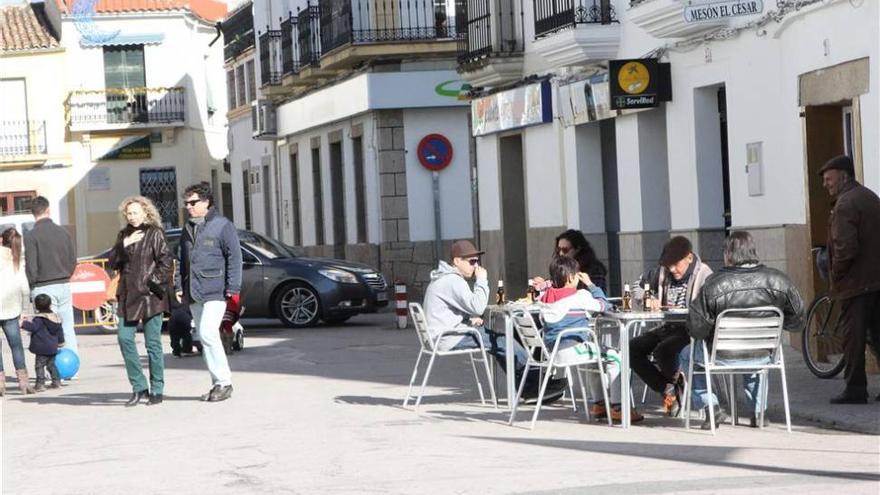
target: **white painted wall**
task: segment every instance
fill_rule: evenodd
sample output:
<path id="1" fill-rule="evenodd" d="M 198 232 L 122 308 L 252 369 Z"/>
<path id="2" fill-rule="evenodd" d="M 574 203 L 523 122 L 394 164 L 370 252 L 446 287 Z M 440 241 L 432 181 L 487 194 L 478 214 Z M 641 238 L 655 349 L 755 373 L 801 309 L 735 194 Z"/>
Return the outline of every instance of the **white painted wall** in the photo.
<path id="1" fill-rule="evenodd" d="M 499 140 L 498 135 L 494 134 L 476 138 L 476 149 L 478 188 L 478 194 L 480 229 L 484 231 L 501 230 L 501 218 L 500 207 L 501 203 L 500 188 Z"/>
<path id="2" fill-rule="evenodd" d="M 552 227 L 566 224 L 566 207 L 562 161 L 563 157 L 564 142 L 561 138 L 561 125 L 557 120 L 554 123 L 530 127 L 524 130 L 523 136 L 525 175 L 525 186 L 527 201 L 528 228 Z"/>
<path id="3" fill-rule="evenodd" d="M 470 181 L 468 114 L 466 109 L 410 109 L 404 111 L 404 135 L 406 151 L 406 171 L 410 237 L 412 241 L 435 240 L 434 202 L 432 173 L 420 164 L 417 151 L 419 141 L 429 134 L 443 134 L 453 145 L 453 160 L 447 168 L 439 172 L 440 186 L 441 232 L 443 240 L 473 237 L 473 223 Z"/>
<path id="4" fill-rule="evenodd" d="M 577 176 L 577 195 L 572 195 L 569 199 L 577 202 L 579 214 L 579 223 L 572 226 L 581 230 L 586 233 L 605 233 L 605 214 L 602 157 L 602 148 L 600 127 L 598 123 L 593 123 L 567 128 L 567 133 L 574 132 L 575 136 Z M 570 159 L 567 155 L 566 162 L 571 163 Z"/>

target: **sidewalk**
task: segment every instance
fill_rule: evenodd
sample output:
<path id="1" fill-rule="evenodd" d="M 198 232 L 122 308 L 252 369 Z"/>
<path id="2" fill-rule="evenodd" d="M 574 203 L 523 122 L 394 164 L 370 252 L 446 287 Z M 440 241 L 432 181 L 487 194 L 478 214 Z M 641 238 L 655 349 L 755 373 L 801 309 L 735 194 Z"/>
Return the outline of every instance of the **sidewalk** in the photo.
<path id="1" fill-rule="evenodd" d="M 869 404 L 865 405 L 831 405 L 828 400 L 841 393 L 844 388 L 843 372 L 833 379 L 819 379 L 809 371 L 799 350 L 787 347 L 785 351 L 786 372 L 792 421 L 799 420 L 815 423 L 822 427 L 855 432 L 880 435 L 880 401 L 874 400 L 880 392 L 880 375 L 868 375 Z M 771 422 L 784 423 L 784 410 L 779 373 L 772 373 L 769 411 Z"/>

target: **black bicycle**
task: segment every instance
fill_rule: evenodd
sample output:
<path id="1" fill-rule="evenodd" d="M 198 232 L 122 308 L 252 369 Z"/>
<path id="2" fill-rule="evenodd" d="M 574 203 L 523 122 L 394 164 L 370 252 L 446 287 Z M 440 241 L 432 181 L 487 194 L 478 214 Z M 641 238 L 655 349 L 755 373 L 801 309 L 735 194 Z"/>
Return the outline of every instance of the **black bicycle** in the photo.
<path id="1" fill-rule="evenodd" d="M 827 294 L 819 294 L 814 298 L 808 310 L 805 329 L 802 333 L 802 351 L 805 362 L 809 370 L 818 377 L 825 379 L 833 378 L 845 367 L 843 330 L 840 324 L 840 304 L 831 299 Z M 827 258 L 824 247 L 813 249 L 820 275 L 827 280 Z"/>

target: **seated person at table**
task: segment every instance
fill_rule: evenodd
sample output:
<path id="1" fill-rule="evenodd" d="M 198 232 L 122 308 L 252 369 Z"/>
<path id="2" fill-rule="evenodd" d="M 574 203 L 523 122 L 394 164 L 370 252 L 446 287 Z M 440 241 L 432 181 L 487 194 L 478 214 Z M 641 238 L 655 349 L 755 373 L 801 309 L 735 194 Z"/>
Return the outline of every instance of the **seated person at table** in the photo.
<path id="1" fill-rule="evenodd" d="M 664 397 L 664 408 L 667 415 L 676 416 L 680 407 L 679 396 L 683 389 L 682 380 L 678 378 L 678 354 L 690 341 L 684 323 L 667 323 L 630 340 L 630 367 L 650 388 Z M 656 297 L 644 302 L 646 306 L 657 309 L 661 306 L 685 308 L 694 300 L 703 284 L 712 271 L 693 251 L 690 241 L 681 235 L 670 239 L 664 246 L 658 266 L 642 275 L 636 285 L 635 298 L 640 298 L 644 284 L 650 284 L 650 288 Z M 653 362 L 648 358 L 653 354 Z"/>
<path id="2" fill-rule="evenodd" d="M 804 304 L 798 289 L 783 272 L 760 264 L 754 243 L 750 234 L 744 231 L 734 231 L 724 242 L 724 267 L 707 279 L 696 299 L 692 302 L 688 316 L 687 329 L 697 345 L 694 351 L 695 364 L 704 363 L 703 349 L 700 341 L 705 340 L 710 352 L 714 332 L 715 320 L 723 310 L 769 306 L 778 307 L 784 314 L 783 328 L 788 331 L 800 331 L 804 322 Z M 707 394 L 705 375 L 694 372 L 692 387 L 694 407 L 705 410 L 706 416 L 701 428 L 707 430 L 711 428 L 708 410 L 709 405 L 714 406 L 716 427 L 727 418 L 714 394 Z M 759 375 L 744 375 L 743 384 L 750 409 L 750 426 L 757 427 L 761 410 L 767 407 L 760 393 Z M 764 352 L 759 355 L 742 356 L 754 365 L 768 363 L 770 356 Z M 688 368 L 690 345 L 681 350 L 680 357 L 683 371 Z"/>
<path id="3" fill-rule="evenodd" d="M 571 258 L 578 262 L 578 270 L 587 274 L 595 285 L 607 292 L 607 270 L 604 264 L 598 259 L 592 246 L 580 230 L 569 229 L 556 237 L 554 256 L 563 256 Z M 536 290 L 542 291 L 551 286 L 553 280 L 546 280 L 541 277 L 533 277 Z M 583 283 L 579 282 L 577 289 L 588 289 Z"/>
<path id="4" fill-rule="evenodd" d="M 424 308 L 429 332 L 434 339 L 443 331 L 456 328 L 477 330 L 487 351 L 494 355 L 501 366 L 505 367 L 505 337 L 483 327 L 483 322 L 480 317 L 486 310 L 490 294 L 486 269 L 479 264 L 483 251 L 478 251 L 470 241 L 460 240 L 452 244 L 450 256 L 451 263 L 441 260 L 437 269 L 431 272 L 431 281 L 426 290 L 424 298 Z M 479 348 L 479 343 L 474 336 L 466 335 L 448 335 L 442 338 L 438 344 L 438 350 L 454 350 Z M 517 342 L 513 342 L 515 370 L 517 380 L 527 361 L 528 356 L 526 350 Z M 548 386 L 548 390 L 545 394 L 547 401 L 554 400 L 560 397 L 566 384 L 566 380 L 552 380 Z M 524 394 L 527 397 L 535 397 L 539 386 L 537 373 L 530 374 Z M 472 290 L 466 279 L 476 278 Z"/>
<path id="5" fill-rule="evenodd" d="M 602 289 L 592 283 L 590 276 L 580 271 L 577 261 L 568 257 L 558 256 L 550 263 L 549 272 L 553 286 L 542 293 L 541 302 L 547 305 L 541 309 L 541 315 L 544 322 L 544 342 L 551 352 L 560 333 L 565 329 L 583 328 L 589 325 L 589 312 L 605 311 L 610 306 Z M 610 401 L 612 405 L 612 420 L 620 422 L 620 386 L 618 382 L 620 371 L 620 359 L 616 349 L 602 346 L 601 351 L 606 358 L 605 371 L 609 379 L 610 387 Z M 590 411 L 593 418 L 602 418 L 606 416 L 607 410 L 602 389 L 601 377 L 595 373 L 588 373 L 588 383 L 593 403 Z M 579 355 L 575 347 L 590 340 L 586 332 L 573 332 L 561 338 L 557 355 L 557 362 L 564 363 L 570 354 Z M 639 421 L 644 418 L 634 410 L 631 417 L 633 422 Z M 589 289 L 577 289 L 582 284 Z"/>

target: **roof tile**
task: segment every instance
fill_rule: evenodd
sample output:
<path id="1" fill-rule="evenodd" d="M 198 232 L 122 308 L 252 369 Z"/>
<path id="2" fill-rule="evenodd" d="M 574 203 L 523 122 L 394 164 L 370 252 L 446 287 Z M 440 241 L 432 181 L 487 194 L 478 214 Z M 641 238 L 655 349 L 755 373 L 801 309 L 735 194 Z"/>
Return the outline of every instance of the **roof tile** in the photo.
<path id="1" fill-rule="evenodd" d="M 58 42 L 38 19 L 30 4 L 10 5 L 0 6 L 0 52 L 8 52 L 54 48 L 59 46 Z"/>

